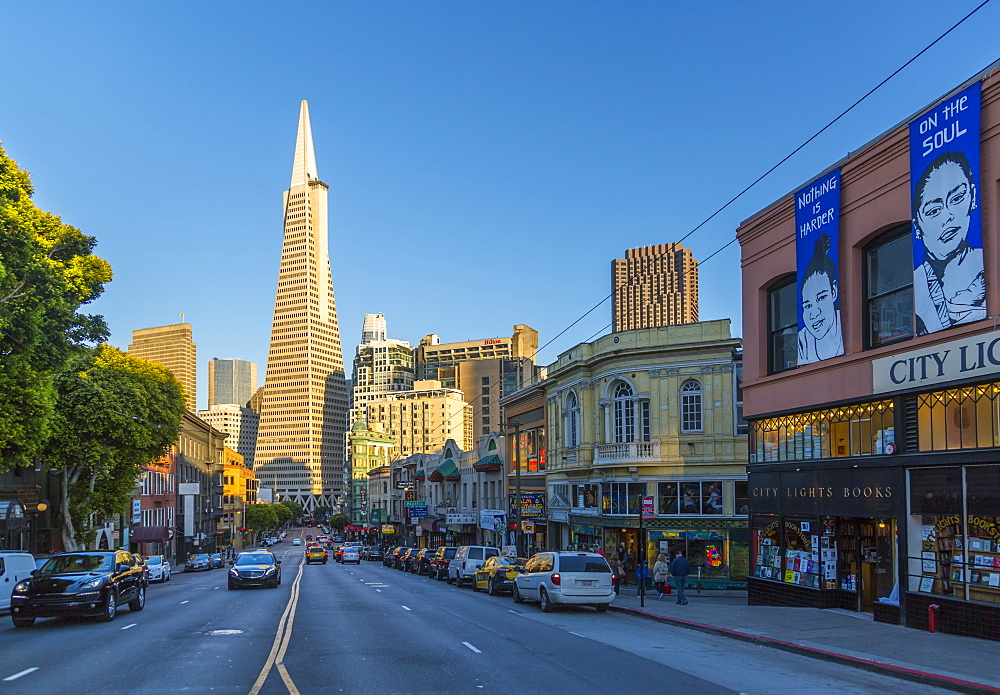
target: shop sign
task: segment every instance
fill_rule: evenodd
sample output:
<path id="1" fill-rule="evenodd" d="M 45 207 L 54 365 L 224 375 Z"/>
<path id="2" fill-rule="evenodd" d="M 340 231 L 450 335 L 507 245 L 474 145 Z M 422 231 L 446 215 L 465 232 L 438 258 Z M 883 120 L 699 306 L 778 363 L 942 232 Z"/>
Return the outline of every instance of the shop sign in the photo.
<path id="1" fill-rule="evenodd" d="M 480 528 L 487 530 L 503 530 L 506 525 L 506 515 L 503 511 L 495 510 L 481 510 L 480 515 Z"/>
<path id="2" fill-rule="evenodd" d="M 959 380 L 976 380 L 986 376 L 1000 373 L 1000 330 L 989 333 L 947 342 L 878 359 L 872 361 L 873 377 L 873 392 L 877 394 L 927 386 Z"/>
<path id="3" fill-rule="evenodd" d="M 137 524 L 141 522 L 141 499 L 132 499 L 132 523 Z"/>
<path id="4" fill-rule="evenodd" d="M 749 505 L 751 513 L 774 514 L 802 514 L 830 516 L 891 517 L 901 512 L 905 498 L 902 472 L 898 469 L 859 469 L 822 471 L 759 473 L 751 471 L 749 475 Z"/>
<path id="5" fill-rule="evenodd" d="M 545 517 L 546 493 L 523 493 L 521 496 L 521 517 Z M 511 516 L 517 516 L 516 505 L 515 503 L 516 495 L 510 493 L 509 498 L 509 512 Z"/>
<path id="6" fill-rule="evenodd" d="M 381 534 L 395 534 L 395 529 L 394 525 L 383 525 L 381 528 Z"/>
<path id="7" fill-rule="evenodd" d="M 446 524 L 477 524 L 477 514 L 473 512 L 474 513 L 450 513 L 446 514 Z"/>
<path id="8" fill-rule="evenodd" d="M 535 524 L 533 520 L 522 520 L 522 531 L 526 534 L 535 534 Z"/>

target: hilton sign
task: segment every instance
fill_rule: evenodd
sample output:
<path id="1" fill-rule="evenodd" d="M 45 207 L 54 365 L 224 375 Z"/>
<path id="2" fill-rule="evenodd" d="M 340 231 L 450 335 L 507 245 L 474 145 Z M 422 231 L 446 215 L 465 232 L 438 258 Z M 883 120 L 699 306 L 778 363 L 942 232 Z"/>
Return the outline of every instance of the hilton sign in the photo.
<path id="1" fill-rule="evenodd" d="M 972 380 L 1000 373 L 1000 332 L 992 332 L 877 359 L 872 362 L 873 374 L 873 390 L 875 394 L 904 390 L 964 379 Z"/>

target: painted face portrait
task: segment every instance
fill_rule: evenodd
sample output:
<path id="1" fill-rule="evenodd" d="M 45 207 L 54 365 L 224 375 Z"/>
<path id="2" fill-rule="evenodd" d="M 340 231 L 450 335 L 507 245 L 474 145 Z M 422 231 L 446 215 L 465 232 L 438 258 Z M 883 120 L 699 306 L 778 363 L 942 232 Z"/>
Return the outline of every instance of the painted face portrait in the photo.
<path id="1" fill-rule="evenodd" d="M 921 240 L 929 257 L 935 260 L 943 260 L 955 255 L 967 240 L 970 226 L 970 216 L 975 200 L 975 186 L 958 162 L 946 161 L 928 174 L 916 207 L 916 219 L 917 235 Z"/>
<path id="2" fill-rule="evenodd" d="M 804 328 L 818 341 L 824 339 L 835 324 L 837 293 L 836 283 L 831 282 L 830 277 L 823 273 L 814 273 L 805 279 L 801 291 Z"/>

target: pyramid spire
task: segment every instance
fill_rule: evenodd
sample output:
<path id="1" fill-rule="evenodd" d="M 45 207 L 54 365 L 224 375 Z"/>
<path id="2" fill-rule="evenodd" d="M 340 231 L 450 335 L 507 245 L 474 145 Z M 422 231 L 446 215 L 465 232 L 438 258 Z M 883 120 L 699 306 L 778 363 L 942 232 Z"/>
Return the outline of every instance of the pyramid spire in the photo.
<path id="1" fill-rule="evenodd" d="M 307 101 L 302 99 L 301 103 L 291 181 L 291 187 L 307 184 L 309 180 L 318 178 L 318 174 Z"/>

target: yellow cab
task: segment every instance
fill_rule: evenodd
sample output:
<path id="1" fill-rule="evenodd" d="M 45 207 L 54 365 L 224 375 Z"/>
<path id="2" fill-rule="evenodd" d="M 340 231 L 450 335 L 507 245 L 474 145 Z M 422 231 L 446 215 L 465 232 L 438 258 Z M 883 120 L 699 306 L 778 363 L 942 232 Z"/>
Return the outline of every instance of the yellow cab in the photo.
<path id="1" fill-rule="evenodd" d="M 318 545 L 309 545 L 306 550 L 306 564 L 310 564 L 314 562 L 319 562 L 323 564 L 326 564 L 328 560 L 328 554 L 325 549 Z"/>
<path id="2" fill-rule="evenodd" d="M 494 556 L 487 559 L 480 568 L 474 573 L 472 587 L 474 591 L 486 590 L 491 595 L 497 595 L 504 591 L 508 592 L 512 591 L 514 580 L 517 574 L 528 560 L 522 558 L 507 556 Z"/>

